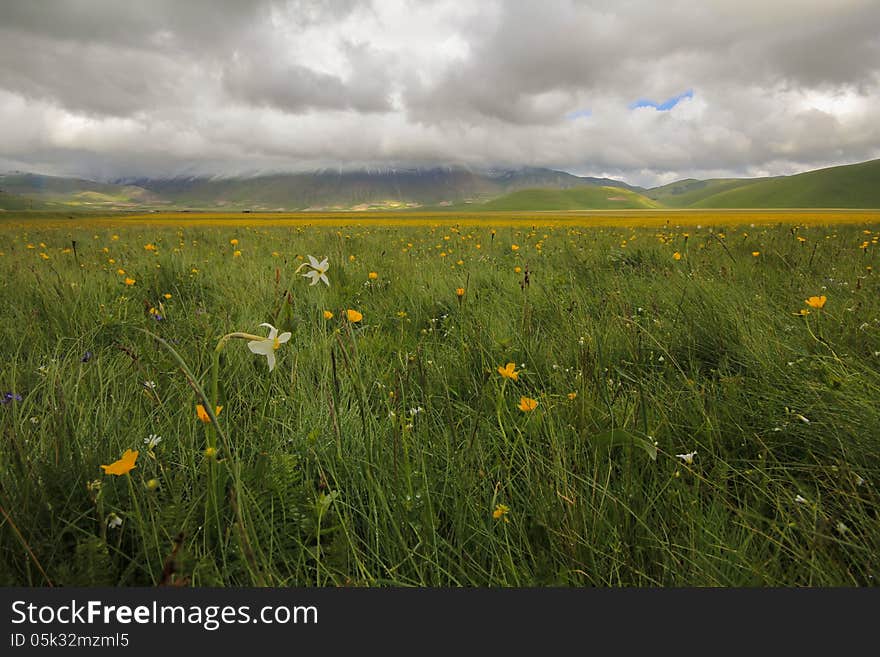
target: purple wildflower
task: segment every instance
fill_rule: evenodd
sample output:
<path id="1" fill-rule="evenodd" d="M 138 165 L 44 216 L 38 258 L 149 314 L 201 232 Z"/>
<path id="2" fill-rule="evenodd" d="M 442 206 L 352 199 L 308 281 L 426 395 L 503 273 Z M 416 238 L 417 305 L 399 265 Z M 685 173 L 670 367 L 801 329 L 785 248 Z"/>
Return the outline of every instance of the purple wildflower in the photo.
<path id="1" fill-rule="evenodd" d="M 6 392 L 0 400 L 0 404 L 7 404 L 14 401 L 19 403 L 23 399 L 21 395 L 17 393 L 9 391 L 11 392 Z"/>

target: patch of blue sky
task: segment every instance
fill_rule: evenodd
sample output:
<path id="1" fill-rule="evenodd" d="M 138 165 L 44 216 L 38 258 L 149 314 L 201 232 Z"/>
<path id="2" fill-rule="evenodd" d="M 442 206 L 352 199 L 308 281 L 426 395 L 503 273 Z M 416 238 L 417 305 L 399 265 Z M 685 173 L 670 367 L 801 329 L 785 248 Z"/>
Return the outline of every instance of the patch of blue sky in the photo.
<path id="1" fill-rule="evenodd" d="M 688 90 L 680 94 L 667 99 L 661 103 L 658 103 L 649 99 L 640 99 L 630 104 L 628 109 L 634 109 L 644 107 L 651 107 L 659 111 L 667 111 L 673 108 L 682 100 L 686 98 L 693 98 L 694 94 L 693 89 L 688 89 Z"/>
<path id="2" fill-rule="evenodd" d="M 588 118 L 592 116 L 592 111 L 588 109 L 580 109 L 569 113 L 565 115 L 565 118 L 569 120 L 575 120 L 581 118 Z"/>

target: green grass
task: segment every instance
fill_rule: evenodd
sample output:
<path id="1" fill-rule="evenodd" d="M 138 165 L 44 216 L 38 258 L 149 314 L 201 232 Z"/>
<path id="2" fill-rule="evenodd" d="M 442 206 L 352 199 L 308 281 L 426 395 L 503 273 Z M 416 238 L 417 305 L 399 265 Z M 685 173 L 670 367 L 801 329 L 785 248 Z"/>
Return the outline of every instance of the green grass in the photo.
<path id="1" fill-rule="evenodd" d="M 79 217 L 56 229 L 23 218 L 0 225 L 0 391 L 22 395 L 0 407 L 0 585 L 268 585 L 286 586 L 824 586 L 876 584 L 880 554 L 877 486 L 880 479 L 880 288 L 874 243 L 880 226 L 718 226 L 676 228 L 665 229 L 461 225 L 448 218 L 431 226 L 331 225 L 211 227 L 98 225 Z M 231 339 L 220 353 L 218 370 L 219 436 L 195 417 L 201 389 L 210 395 L 214 351 L 220 337 L 236 330 L 264 335 L 263 321 L 293 333 L 273 370 L 241 340 Z M 311 286 L 295 269 L 306 254 L 329 258 L 331 287 Z M 125 476 L 104 475 L 99 466 L 117 460 L 126 449 L 140 449 L 136 468 Z M 809 296 L 822 294 L 828 303 L 805 317 L 795 316 Z M 496 369 L 512 361 L 520 371 L 517 382 L 502 378 Z M 531 414 L 516 408 L 522 395 L 539 401 Z M 341 320 L 348 307 L 364 313 L 357 325 Z M 153 433 L 163 438 L 152 452 L 143 443 Z M 212 440 L 220 447 L 216 458 L 204 454 Z M 696 450 L 692 465 L 675 456 Z M 112 513 L 122 520 L 121 528 L 107 526 Z M 493 518 L 500 503 L 510 512 Z M 646 450 L 656 440 L 656 461 Z"/>

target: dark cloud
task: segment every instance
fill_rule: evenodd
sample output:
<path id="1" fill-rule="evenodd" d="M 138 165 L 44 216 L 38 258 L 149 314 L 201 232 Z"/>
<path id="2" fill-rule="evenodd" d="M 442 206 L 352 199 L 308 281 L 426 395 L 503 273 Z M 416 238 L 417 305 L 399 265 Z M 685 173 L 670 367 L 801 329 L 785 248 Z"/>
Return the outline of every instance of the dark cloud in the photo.
<path id="1" fill-rule="evenodd" d="M 154 0 L 127 4 L 114 0 L 44 0 L 0 3 L 0 165 L 114 177 L 202 170 L 207 172 L 391 163 L 549 166 L 592 175 L 616 175 L 641 184 L 682 176 L 782 173 L 880 156 L 880 7 L 875 0 L 707 0 L 699 4 L 682 0 L 494 1 L 464 4 L 456 0 L 394 0 L 322 2 L 318 0 Z M 639 97 L 662 101 L 692 89 L 694 94 L 665 112 L 652 107 L 629 109 Z"/>

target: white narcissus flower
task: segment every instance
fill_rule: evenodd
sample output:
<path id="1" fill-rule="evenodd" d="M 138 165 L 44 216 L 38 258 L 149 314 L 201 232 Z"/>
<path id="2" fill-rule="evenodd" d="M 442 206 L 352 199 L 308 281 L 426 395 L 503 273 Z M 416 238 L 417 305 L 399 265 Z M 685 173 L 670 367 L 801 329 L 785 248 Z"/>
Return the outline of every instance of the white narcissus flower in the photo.
<path id="1" fill-rule="evenodd" d="M 676 457 L 681 459 L 687 464 L 693 464 L 694 458 L 698 452 L 694 451 L 689 453 L 681 454 L 676 454 Z"/>
<path id="2" fill-rule="evenodd" d="M 248 341 L 248 347 L 253 353 L 266 356 L 270 372 L 274 369 L 275 363 L 275 351 L 279 348 L 281 344 L 286 343 L 291 337 L 291 333 L 287 331 L 278 336 L 278 329 L 267 323 L 259 324 L 270 329 L 269 334 L 265 339 Z"/>
<path id="3" fill-rule="evenodd" d="M 107 519 L 107 527 L 111 529 L 120 527 L 123 523 L 122 519 L 116 513 L 111 513 Z"/>
<path id="4" fill-rule="evenodd" d="M 314 256 L 308 255 L 309 262 L 301 264 L 296 270 L 297 272 L 304 267 L 309 267 L 311 270 L 302 275 L 312 279 L 310 285 L 313 286 L 322 280 L 328 287 L 330 284 L 326 274 L 329 267 L 328 258 L 325 257 L 320 263 Z"/>

